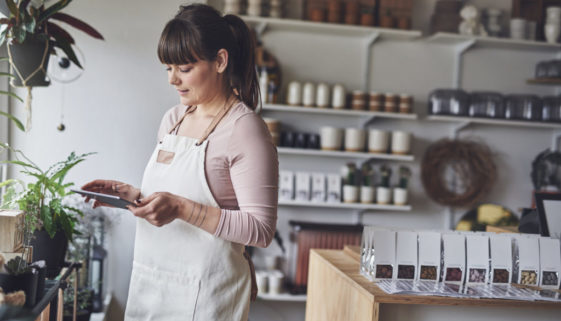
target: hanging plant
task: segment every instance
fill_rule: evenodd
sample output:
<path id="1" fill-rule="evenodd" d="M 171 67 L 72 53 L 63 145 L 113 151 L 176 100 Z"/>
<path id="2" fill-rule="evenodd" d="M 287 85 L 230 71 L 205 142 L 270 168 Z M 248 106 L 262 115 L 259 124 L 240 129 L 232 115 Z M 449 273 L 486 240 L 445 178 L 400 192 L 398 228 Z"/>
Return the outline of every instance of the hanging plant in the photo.
<path id="1" fill-rule="evenodd" d="M 0 18 L 0 45 L 7 43 L 8 52 L 10 63 L 15 75 L 11 83 L 14 86 L 27 87 L 27 97 L 25 105 L 27 113 L 27 120 L 26 129 L 29 130 L 31 125 L 31 88 L 37 86 L 47 86 L 51 83 L 45 76 L 50 54 L 57 54 L 56 48 L 62 51 L 67 58 L 78 67 L 83 68 L 72 46 L 75 45 L 75 39 L 62 27 L 53 21 L 63 22 L 97 39 L 103 39 L 102 35 L 92 27 L 81 20 L 67 14 L 60 12 L 70 4 L 73 0 L 59 0 L 47 7 L 45 1 L 17 0 L 0 0 L 0 10 L 7 18 Z"/>

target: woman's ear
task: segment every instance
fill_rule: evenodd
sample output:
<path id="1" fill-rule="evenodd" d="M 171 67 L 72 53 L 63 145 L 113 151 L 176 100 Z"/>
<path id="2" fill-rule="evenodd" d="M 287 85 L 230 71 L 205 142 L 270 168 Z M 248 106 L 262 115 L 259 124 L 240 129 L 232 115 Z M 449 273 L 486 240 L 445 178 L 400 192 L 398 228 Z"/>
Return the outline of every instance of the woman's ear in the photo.
<path id="1" fill-rule="evenodd" d="M 217 53 L 216 62 L 216 66 L 218 74 L 219 73 L 223 73 L 226 69 L 228 65 L 228 51 L 224 49 L 220 49 Z"/>

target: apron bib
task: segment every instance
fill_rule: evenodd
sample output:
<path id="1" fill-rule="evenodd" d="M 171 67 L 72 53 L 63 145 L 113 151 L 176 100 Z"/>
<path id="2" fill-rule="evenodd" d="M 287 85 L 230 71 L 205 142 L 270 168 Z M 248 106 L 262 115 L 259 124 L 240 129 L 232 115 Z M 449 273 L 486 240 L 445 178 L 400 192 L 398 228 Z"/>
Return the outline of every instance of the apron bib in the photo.
<path id="1" fill-rule="evenodd" d="M 212 320 L 245 321 L 248 317 L 250 296 L 252 292 L 252 273 L 245 254 L 243 245 L 224 240 L 179 219 L 161 227 L 154 226 L 143 219 L 137 219 L 134 259 L 125 316 L 125 321 L 150 320 L 174 321 L 192 320 L 208 321 Z M 199 142 L 193 138 L 171 134 L 181 123 L 192 108 L 188 109 L 184 115 L 156 147 L 145 169 L 141 190 L 143 195 L 147 196 L 155 192 L 168 192 L 208 206 L 219 207 L 209 188 L 204 170 L 206 149 L 208 143 L 206 139 L 229 109 L 224 107 L 215 118 Z"/>

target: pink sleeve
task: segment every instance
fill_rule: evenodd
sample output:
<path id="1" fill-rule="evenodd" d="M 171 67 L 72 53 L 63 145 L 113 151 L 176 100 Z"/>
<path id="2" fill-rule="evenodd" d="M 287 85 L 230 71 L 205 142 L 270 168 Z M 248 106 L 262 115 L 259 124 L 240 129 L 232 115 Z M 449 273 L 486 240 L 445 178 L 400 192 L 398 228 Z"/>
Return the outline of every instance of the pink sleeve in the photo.
<path id="1" fill-rule="evenodd" d="M 271 243 L 276 229 L 278 192 L 278 158 L 276 148 L 273 143 L 269 132 L 264 122 L 258 115 L 251 113 L 243 116 L 236 120 L 232 134 L 229 140 L 227 155 L 230 167 L 230 174 L 232 183 L 238 203 L 239 210 L 222 209 L 219 224 L 214 235 L 233 242 L 254 246 L 266 247 Z"/>

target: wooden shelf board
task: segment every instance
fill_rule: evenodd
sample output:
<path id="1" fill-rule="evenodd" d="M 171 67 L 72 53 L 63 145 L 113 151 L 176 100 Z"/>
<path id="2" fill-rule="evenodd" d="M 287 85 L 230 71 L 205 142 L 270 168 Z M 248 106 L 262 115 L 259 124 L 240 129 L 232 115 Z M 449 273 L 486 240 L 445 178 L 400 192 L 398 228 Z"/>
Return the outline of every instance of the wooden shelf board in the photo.
<path id="1" fill-rule="evenodd" d="M 312 249 L 310 255 L 310 261 L 312 256 L 335 269 L 338 275 L 342 276 L 346 281 L 351 282 L 352 286 L 363 293 L 371 296 L 376 303 L 405 304 L 440 305 L 447 306 L 483 306 L 506 307 L 547 308 L 552 308 L 561 309 L 561 303 L 555 302 L 490 299 L 459 298 L 435 296 L 425 296 L 398 294 L 389 294 L 380 289 L 377 285 L 360 274 L 359 268 L 360 262 L 356 260 L 343 250 L 326 250 Z"/>
<path id="2" fill-rule="evenodd" d="M 273 111 L 288 112 L 299 113 L 320 114 L 327 115 L 346 116 L 359 117 L 363 116 L 370 117 L 391 118 L 398 119 L 407 119 L 412 120 L 417 119 L 417 114 L 405 114 L 388 112 L 366 111 L 367 110 L 361 111 L 346 109 L 321 108 L 311 107 L 304 107 L 294 106 L 279 104 L 269 104 L 267 103 L 263 105 L 263 111 Z"/>
<path id="3" fill-rule="evenodd" d="M 561 85 L 561 79 L 557 78 L 531 78 L 533 79 L 528 79 L 527 82 L 529 84 L 548 85 Z"/>
<path id="4" fill-rule="evenodd" d="M 436 121 L 459 122 L 466 122 L 480 124 L 484 124 L 506 126 L 530 127 L 541 128 L 561 128 L 561 123 L 553 123 L 533 121 L 520 121 L 516 120 L 496 119 L 479 118 L 471 117 L 445 116 L 447 115 L 430 115 L 425 119 Z"/>
<path id="5" fill-rule="evenodd" d="M 417 30 L 406 30 L 371 27 L 330 23 L 308 21 L 302 20 L 247 16 L 241 16 L 241 18 L 250 24 L 256 24 L 265 23 L 275 29 L 303 31 L 343 36 L 367 36 L 375 33 L 379 35 L 380 39 L 385 40 L 413 40 L 422 36 L 422 32 Z"/>
<path id="6" fill-rule="evenodd" d="M 293 155 L 310 156 L 323 157 L 346 158 L 373 159 L 387 160 L 400 161 L 405 161 L 410 162 L 415 160 L 414 155 L 398 155 L 390 154 L 357 152 L 335 151 L 328 151 L 309 149 L 292 148 L 282 147 L 278 147 L 277 150 L 280 155 Z"/>
<path id="7" fill-rule="evenodd" d="M 506 38 L 471 36 L 449 33 L 441 33 L 439 32 L 427 38 L 427 42 L 436 44 L 455 45 L 467 42 L 472 40 L 475 41 L 475 46 L 480 47 L 503 49 L 511 49 L 537 51 L 556 52 L 561 49 L 561 45 L 557 44 L 550 44 L 546 42 L 527 40 L 522 40 Z"/>
<path id="8" fill-rule="evenodd" d="M 305 207 L 322 208 L 340 208 L 347 209 L 370 210 L 375 210 L 379 211 L 383 210 L 388 211 L 411 211 L 412 207 L 409 205 L 386 205 L 372 204 L 350 203 L 337 203 L 323 202 L 297 201 L 279 200 L 278 205 L 283 206 Z"/>

